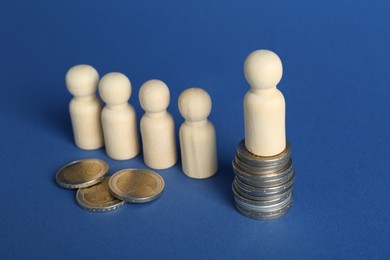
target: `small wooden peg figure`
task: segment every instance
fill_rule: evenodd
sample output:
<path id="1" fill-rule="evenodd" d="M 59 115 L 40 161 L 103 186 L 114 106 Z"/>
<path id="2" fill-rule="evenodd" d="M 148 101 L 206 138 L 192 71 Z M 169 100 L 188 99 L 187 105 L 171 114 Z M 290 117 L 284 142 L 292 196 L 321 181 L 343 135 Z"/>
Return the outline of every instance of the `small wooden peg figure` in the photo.
<path id="1" fill-rule="evenodd" d="M 75 143 L 80 148 L 86 150 L 91 150 L 101 148 L 104 144 L 101 121 L 100 118 L 102 107 L 100 100 L 96 96 L 96 92 L 99 80 L 98 72 L 91 66 L 87 65 L 78 65 L 71 68 L 67 73 L 65 79 L 67 88 L 74 97 L 69 104 L 69 108 L 73 130 Z"/>
<path id="2" fill-rule="evenodd" d="M 199 88 L 191 88 L 186 90 L 180 95 L 178 103 L 180 113 L 184 117 L 185 121 L 180 128 L 180 141 L 182 164 L 182 171 L 189 177 L 199 179 L 207 178 L 212 176 L 216 173 L 218 168 L 216 146 L 216 135 L 214 126 L 207 118 L 211 112 L 212 104 L 211 99 L 207 92 Z"/>
<path id="3" fill-rule="evenodd" d="M 99 81 L 99 93 L 106 105 L 103 109 L 101 117 L 107 155 L 113 159 L 120 160 L 124 160 L 133 158 L 139 153 L 140 149 L 137 130 L 137 123 L 135 110 L 128 102 L 131 95 L 131 84 L 128 78 L 124 74 L 114 72 L 106 75 Z"/>
<path id="4" fill-rule="evenodd" d="M 155 169 L 166 169 L 176 164 L 177 158 L 177 154 L 175 136 L 175 130 L 174 121 L 171 115 L 166 110 L 170 101 L 170 93 L 166 84 L 159 80 L 149 80 L 142 85 L 139 92 L 139 99 L 141 107 L 145 110 L 145 114 L 141 118 L 140 126 L 142 141 L 144 162 L 148 167 Z"/>

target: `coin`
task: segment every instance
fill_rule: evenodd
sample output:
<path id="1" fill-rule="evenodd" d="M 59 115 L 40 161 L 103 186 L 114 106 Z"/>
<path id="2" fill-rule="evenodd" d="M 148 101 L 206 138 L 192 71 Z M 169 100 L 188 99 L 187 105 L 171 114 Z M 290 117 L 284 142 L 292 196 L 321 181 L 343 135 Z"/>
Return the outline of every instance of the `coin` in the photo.
<path id="1" fill-rule="evenodd" d="M 164 188 L 164 181 L 162 177 L 156 173 L 150 170 L 146 169 L 125 169 L 116 173 L 110 178 L 109 185 L 110 190 L 113 196 L 125 201 L 135 203 L 142 203 L 151 201 L 157 198 L 161 195 Z"/>
<path id="2" fill-rule="evenodd" d="M 271 201 L 276 200 L 279 198 L 287 196 L 291 191 L 292 193 L 293 188 L 292 186 L 288 189 L 285 191 L 278 194 L 266 195 L 260 196 L 249 193 L 237 186 L 237 184 L 234 180 L 232 187 L 233 186 L 236 192 L 242 196 L 253 201 Z"/>
<path id="3" fill-rule="evenodd" d="M 64 188 L 72 189 L 83 188 L 91 186 L 101 181 L 107 173 L 109 168 L 108 164 L 102 160 L 96 159 L 84 159 L 82 160 L 74 161 L 61 168 L 56 174 L 56 181 L 58 185 Z"/>
<path id="4" fill-rule="evenodd" d="M 258 167 L 265 167 L 269 166 L 280 165 L 284 163 L 290 159 L 291 155 L 291 145 L 287 141 L 285 150 L 281 153 L 273 156 L 265 157 L 256 155 L 251 153 L 246 149 L 245 144 L 245 139 L 243 139 L 238 145 L 236 154 L 242 161 L 248 164 Z"/>
<path id="5" fill-rule="evenodd" d="M 285 168 L 289 165 L 291 164 L 291 158 L 286 158 L 290 160 L 285 160 L 278 164 L 267 166 L 257 166 L 250 164 L 248 164 L 248 162 L 242 160 L 242 158 L 237 155 L 237 153 L 233 161 L 235 165 L 244 171 L 249 172 L 254 175 L 256 175 L 260 177 L 265 176 L 272 173 L 277 172 Z"/>
<path id="6" fill-rule="evenodd" d="M 293 200 L 291 198 L 286 205 L 282 208 L 278 210 L 271 212 L 257 212 L 248 210 L 241 207 L 240 205 L 236 204 L 236 207 L 239 212 L 243 215 L 250 218 L 258 220 L 270 220 L 278 218 L 284 215 L 288 212 L 291 207 L 292 203 Z"/>
<path id="7" fill-rule="evenodd" d="M 119 208 L 123 206 L 125 202 L 114 197 L 110 193 L 108 184 L 110 177 L 105 177 L 103 181 L 93 186 L 85 188 L 79 189 L 76 194 L 76 200 L 80 207 L 89 211 L 96 212 L 105 212 L 114 210 Z"/>
<path id="8" fill-rule="evenodd" d="M 239 200 L 235 200 L 236 204 L 237 204 L 244 209 L 251 211 L 258 212 L 273 212 L 281 209 L 291 200 L 292 196 L 292 192 L 290 192 L 288 196 L 288 197 L 281 201 L 275 203 L 271 205 L 267 205 L 263 206 L 250 204 L 245 203 Z"/>
<path id="9" fill-rule="evenodd" d="M 290 163 L 287 167 L 276 172 L 271 173 L 264 175 L 259 175 L 253 174 L 242 169 L 233 161 L 233 170 L 237 177 L 242 181 L 248 184 L 255 186 L 267 187 L 268 186 L 274 186 L 282 184 L 288 181 L 294 174 L 294 169 L 292 165 L 290 159 Z"/>
<path id="10" fill-rule="evenodd" d="M 292 188 L 286 192 L 279 195 L 267 197 L 255 197 L 249 198 L 242 194 L 236 189 L 234 184 L 233 183 L 232 188 L 234 194 L 234 198 L 236 202 L 239 201 L 246 204 L 250 205 L 261 206 L 265 206 L 274 205 L 278 203 L 283 201 L 289 197 L 292 192 Z"/>
<path id="11" fill-rule="evenodd" d="M 280 185 L 284 183 L 285 183 L 292 178 L 294 174 L 294 170 L 292 169 L 288 171 L 287 170 L 285 175 L 280 177 L 281 178 L 267 180 L 265 181 L 252 180 L 242 176 L 243 175 L 237 174 L 236 173 L 236 177 L 241 181 L 246 184 L 257 187 L 271 187 Z"/>
<path id="12" fill-rule="evenodd" d="M 283 184 L 277 186 L 267 187 L 259 187 L 253 186 L 246 184 L 241 181 L 236 177 L 234 180 L 235 183 L 237 188 L 240 192 L 244 194 L 248 194 L 252 196 L 268 196 L 281 194 L 283 193 L 292 187 L 294 183 L 294 175 L 289 181 Z"/>

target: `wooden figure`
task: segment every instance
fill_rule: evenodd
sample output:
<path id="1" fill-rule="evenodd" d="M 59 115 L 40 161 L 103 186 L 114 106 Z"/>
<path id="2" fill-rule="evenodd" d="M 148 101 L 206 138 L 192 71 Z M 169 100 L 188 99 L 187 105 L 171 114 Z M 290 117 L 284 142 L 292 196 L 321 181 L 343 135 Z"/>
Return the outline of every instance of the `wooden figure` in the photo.
<path id="1" fill-rule="evenodd" d="M 212 104 L 211 99 L 207 92 L 199 88 L 191 88 L 186 90 L 180 95 L 178 103 L 180 113 L 185 118 L 185 122 L 181 126 L 179 131 L 182 163 L 182 171 L 189 177 L 199 179 L 207 178 L 212 176 L 216 173 L 218 168 L 216 146 L 216 135 L 214 126 L 207 118 L 211 112 Z"/>
<path id="2" fill-rule="evenodd" d="M 244 101 L 245 140 L 245 145 L 248 151 L 259 156 L 274 156 L 284 151 L 286 146 L 285 121 L 285 101 L 282 93 L 276 87 L 282 77 L 283 70 L 281 61 L 277 55 L 273 52 L 268 50 L 256 50 L 249 55 L 245 61 L 244 66 L 244 71 L 247 82 L 250 84 L 250 89 L 245 96 Z"/>
<path id="3" fill-rule="evenodd" d="M 128 78 L 124 74 L 114 72 L 106 75 L 99 81 L 99 92 L 101 97 L 106 104 L 101 115 L 106 151 L 107 155 L 113 159 L 120 160 L 124 160 L 133 158 L 139 153 L 140 149 L 137 130 L 137 123 L 135 110 L 128 102 L 131 95 L 131 84 Z"/>
<path id="4" fill-rule="evenodd" d="M 171 115 L 166 110 L 170 101 L 170 94 L 169 89 L 165 83 L 159 80 L 149 80 L 142 85 L 139 92 L 139 99 L 141 107 L 145 110 L 145 114 L 141 118 L 140 126 L 142 141 L 144 162 L 148 167 L 155 169 L 166 169 L 177 163 L 177 154 L 175 136 L 175 130 L 174 121 Z"/>
<path id="5" fill-rule="evenodd" d="M 74 97 L 69 104 L 69 108 L 73 130 L 75 143 L 80 149 L 91 150 L 101 148 L 104 144 L 101 122 L 100 118 L 102 107 L 100 100 L 96 96 L 96 92 L 99 79 L 98 73 L 92 66 L 86 65 L 78 65 L 71 68 L 67 73 L 65 79 L 67 88 Z"/>

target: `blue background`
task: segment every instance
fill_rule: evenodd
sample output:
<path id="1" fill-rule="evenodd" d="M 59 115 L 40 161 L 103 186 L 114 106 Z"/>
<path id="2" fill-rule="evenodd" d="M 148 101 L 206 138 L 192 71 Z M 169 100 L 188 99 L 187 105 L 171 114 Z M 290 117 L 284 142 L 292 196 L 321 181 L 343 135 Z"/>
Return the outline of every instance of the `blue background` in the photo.
<path id="1" fill-rule="evenodd" d="M 390 256 L 389 150 L 390 9 L 388 1 L 205 1 L 56 1 L 9 1 L 0 3 L 0 121 L 1 186 L 0 193 L 0 252 L 3 257 L 15 258 L 196 258 L 385 258 Z M 54 180 L 55 172 L 68 162 L 89 157 L 101 158 L 109 163 L 111 174 L 123 168 L 144 167 L 142 156 L 126 161 L 113 161 L 106 156 L 104 150 L 82 151 L 74 145 L 68 106 L 71 96 L 66 89 L 63 76 L 70 67 L 81 63 L 91 64 L 103 75 L 114 70 L 126 74 L 132 82 L 133 92 L 130 102 L 135 108 L 139 119 L 143 113 L 137 99 L 139 87 L 146 80 L 156 78 L 165 81 L 172 91 L 169 110 L 175 118 L 176 132 L 183 121 L 178 111 L 177 100 L 180 93 L 188 87 L 200 87 L 208 91 L 213 101 L 213 109 L 209 118 L 216 127 L 220 170 L 215 177 L 204 180 L 194 180 L 182 175 L 180 163 L 169 170 L 158 171 L 166 181 L 164 195 L 152 203 L 141 205 L 128 205 L 114 212 L 101 214 L 90 213 L 78 207 L 74 200 L 75 191 L 58 188 Z M 290 213 L 275 221 L 255 221 L 242 216 L 235 210 L 231 188 L 233 177 L 231 163 L 237 144 L 244 136 L 242 100 L 249 87 L 244 78 L 242 66 L 247 54 L 256 49 L 271 49 L 279 55 L 284 65 L 284 74 L 278 88 L 284 93 L 287 105 L 287 137 L 293 145 L 293 157 L 296 170 L 295 199 Z"/>

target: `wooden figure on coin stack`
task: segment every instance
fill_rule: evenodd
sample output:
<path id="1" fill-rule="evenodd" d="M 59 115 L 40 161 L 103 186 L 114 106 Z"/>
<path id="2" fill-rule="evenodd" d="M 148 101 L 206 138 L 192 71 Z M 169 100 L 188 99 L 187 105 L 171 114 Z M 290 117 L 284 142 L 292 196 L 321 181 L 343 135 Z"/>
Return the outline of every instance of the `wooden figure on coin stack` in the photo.
<path id="1" fill-rule="evenodd" d="M 102 78 L 99 83 L 99 92 L 101 97 L 106 104 L 102 112 L 101 117 L 103 129 L 106 151 L 107 155 L 113 159 L 120 160 L 130 159 L 136 156 L 139 152 L 140 148 L 137 131 L 137 127 L 136 114 L 134 109 L 128 102 L 131 95 L 131 84 L 128 78 L 124 75 L 120 73 L 109 73 Z"/>
<path id="2" fill-rule="evenodd" d="M 102 109 L 100 100 L 96 96 L 96 92 L 99 79 L 98 72 L 92 67 L 88 65 L 78 65 L 70 68 L 66 75 L 66 85 L 68 90 L 74 97 L 69 104 L 69 108 L 76 147 L 77 146 L 82 149 L 91 150 L 101 148 L 104 144 L 100 115 Z"/>
<path id="3" fill-rule="evenodd" d="M 244 62 L 244 71 L 246 79 L 250 85 L 250 89 L 247 93 L 244 99 L 245 142 L 245 145 L 249 152 L 259 156 L 272 156 L 283 152 L 286 147 L 285 120 L 285 101 L 282 93 L 276 87 L 281 79 L 283 71 L 281 60 L 274 52 L 267 50 L 258 50 L 251 53 Z"/>
<path id="4" fill-rule="evenodd" d="M 243 215 L 258 220 L 266 220 L 279 218 L 288 212 L 292 205 L 295 173 L 291 157 L 291 145 L 286 141 L 285 124 L 285 101 L 283 95 L 276 87 L 281 79 L 283 71 L 281 60 L 276 54 L 268 50 L 256 50 L 247 57 L 244 64 L 244 73 L 250 87 L 244 98 L 245 139 L 239 143 L 232 164 L 235 177 L 232 187 L 237 210 Z"/>
<path id="5" fill-rule="evenodd" d="M 178 103 L 180 113 L 185 118 L 185 122 L 180 126 L 180 141 L 182 164 L 182 171 L 189 177 L 199 179 L 207 178 L 212 176 L 216 173 L 218 168 L 216 146 L 216 135 L 214 126 L 207 118 L 211 112 L 212 104 L 211 99 L 207 92 L 199 88 L 191 88 L 186 90 L 180 95 Z"/>
<path id="6" fill-rule="evenodd" d="M 175 132 L 174 121 L 172 117 L 166 110 L 170 101 L 170 93 L 168 88 L 165 83 L 159 80 L 149 80 L 142 85 L 139 92 L 139 99 L 141 107 L 145 110 L 145 113 L 141 119 L 140 126 L 142 141 L 144 162 L 148 166 L 155 169 L 165 169 L 174 165 L 177 160 L 177 155 L 175 137 Z"/>

